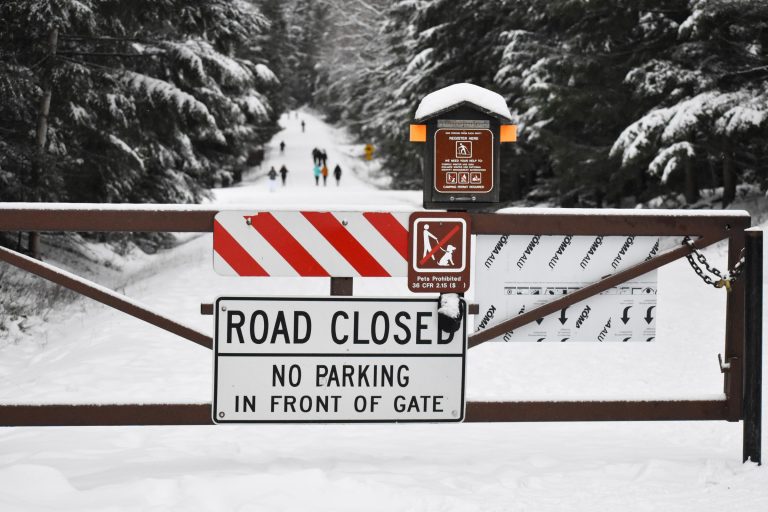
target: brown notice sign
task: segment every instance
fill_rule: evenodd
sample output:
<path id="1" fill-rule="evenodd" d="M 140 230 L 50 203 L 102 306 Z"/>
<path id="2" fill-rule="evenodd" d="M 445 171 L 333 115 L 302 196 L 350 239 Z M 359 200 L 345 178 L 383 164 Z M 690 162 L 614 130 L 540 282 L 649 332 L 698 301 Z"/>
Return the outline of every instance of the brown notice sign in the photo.
<path id="1" fill-rule="evenodd" d="M 440 128 L 435 131 L 434 146 L 434 184 L 435 190 L 441 193 L 489 193 L 493 188 L 493 132 L 489 129 Z"/>
<path id="2" fill-rule="evenodd" d="M 408 282 L 409 290 L 413 292 L 436 293 L 456 293 L 465 292 L 470 286 L 470 217 L 463 213 L 416 212 L 411 215 L 409 223 L 409 259 Z"/>

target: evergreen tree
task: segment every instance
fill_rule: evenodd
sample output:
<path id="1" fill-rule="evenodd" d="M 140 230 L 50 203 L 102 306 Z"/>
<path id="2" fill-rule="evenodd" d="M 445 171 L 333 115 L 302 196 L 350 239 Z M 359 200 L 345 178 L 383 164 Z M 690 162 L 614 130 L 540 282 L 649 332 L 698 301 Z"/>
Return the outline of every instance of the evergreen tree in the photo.
<path id="1" fill-rule="evenodd" d="M 312 104 L 318 80 L 318 62 L 327 35 L 329 20 L 329 8 L 325 3 L 311 0 L 293 0 L 286 15 L 286 21 L 288 25 L 291 53 L 286 56 L 284 83 L 296 105 Z"/>
<path id="2" fill-rule="evenodd" d="M 273 128 L 273 109 L 264 93 L 275 87 L 277 78 L 267 66 L 244 58 L 252 37 L 267 29 L 268 23 L 250 3 L 223 0 L 169 1 L 11 0 L 0 4 L 0 18 L 5 69 L 12 71 L 6 79 L 0 79 L 0 88 L 14 94 L 0 98 L 0 112 L 21 122 L 23 130 L 0 131 L 0 143 L 14 149 L 0 159 L 0 180 L 9 185 L 0 192 L 6 200 L 61 200 L 107 202 L 191 202 L 203 198 L 206 187 L 227 183 L 243 160 L 248 141 L 264 140 Z M 28 129 L 33 118 L 40 117 L 40 97 L 50 85 L 51 97 L 43 155 L 35 157 L 35 138 Z M 55 56 L 48 56 L 50 34 L 56 33 Z"/>
<path id="3" fill-rule="evenodd" d="M 766 181 L 768 170 L 764 157 L 768 151 L 768 89 L 765 84 L 768 77 L 768 3 L 754 0 L 723 1 L 715 0 L 698 0 L 672 11 L 646 14 L 642 20 L 645 27 L 662 26 L 675 36 L 671 43 L 651 59 L 637 66 L 627 74 L 626 81 L 633 89 L 635 97 L 652 102 L 653 108 L 627 127 L 614 144 L 612 153 L 625 169 L 638 169 L 672 190 L 683 188 L 688 204 L 697 201 L 701 186 L 723 186 L 723 206 L 735 199 L 737 179 Z"/>

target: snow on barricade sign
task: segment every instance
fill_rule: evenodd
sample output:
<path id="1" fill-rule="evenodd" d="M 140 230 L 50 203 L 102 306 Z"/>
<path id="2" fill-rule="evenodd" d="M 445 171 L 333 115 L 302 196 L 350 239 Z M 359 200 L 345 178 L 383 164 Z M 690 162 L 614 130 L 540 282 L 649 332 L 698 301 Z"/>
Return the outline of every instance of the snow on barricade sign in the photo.
<path id="1" fill-rule="evenodd" d="M 297 211 L 256 212 L 250 211 L 223 211 L 216 215 L 214 223 L 214 270 L 221 275 L 254 276 L 350 277 L 394 277 L 407 275 L 408 213 L 370 212 L 319 212 Z"/>
<path id="2" fill-rule="evenodd" d="M 438 326 L 438 299 L 224 297 L 216 300 L 215 325 L 213 421 L 218 423 L 291 422 L 459 422 L 464 416 L 466 333 L 465 315 L 456 333 L 441 331 Z"/>
<path id="3" fill-rule="evenodd" d="M 476 240 L 475 283 L 479 314 L 475 316 L 475 330 L 480 331 L 598 281 L 603 277 L 618 272 L 655 256 L 660 250 L 660 238 L 647 236 L 479 235 Z M 493 341 L 515 341 L 554 342 L 588 341 L 608 342 L 651 341 L 655 339 L 657 275 L 655 270 L 562 310 L 557 314 L 547 316 L 497 338 Z"/>

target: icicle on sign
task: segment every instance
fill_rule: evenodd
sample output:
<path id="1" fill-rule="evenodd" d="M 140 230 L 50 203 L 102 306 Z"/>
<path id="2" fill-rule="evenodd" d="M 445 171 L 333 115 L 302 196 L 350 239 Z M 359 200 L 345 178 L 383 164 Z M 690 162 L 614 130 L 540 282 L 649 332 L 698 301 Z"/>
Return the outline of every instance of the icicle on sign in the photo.
<path id="1" fill-rule="evenodd" d="M 661 250 L 659 237 L 623 236 L 522 235 L 478 235 L 476 242 L 476 296 L 479 307 L 475 328 L 480 331 L 598 281 L 604 276 L 620 271 L 655 256 Z M 500 336 L 497 341 L 569 342 L 573 341 L 622 342 L 655 340 L 656 322 L 657 275 L 655 270 L 560 311 Z"/>

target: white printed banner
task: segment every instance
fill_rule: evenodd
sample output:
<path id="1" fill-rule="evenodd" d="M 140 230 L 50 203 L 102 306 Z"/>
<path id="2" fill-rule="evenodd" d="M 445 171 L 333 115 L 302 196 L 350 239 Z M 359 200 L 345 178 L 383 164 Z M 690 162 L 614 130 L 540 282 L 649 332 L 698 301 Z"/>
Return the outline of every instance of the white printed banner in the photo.
<path id="1" fill-rule="evenodd" d="M 517 235 L 493 236 L 480 234 L 477 238 L 474 282 L 479 311 L 475 318 L 475 329 L 480 331 L 551 301 L 650 258 L 659 252 L 660 241 L 659 237 L 621 236 Z M 493 341 L 569 342 L 574 341 L 653 341 L 655 337 L 657 282 L 656 270 L 632 280 L 499 337 Z"/>

